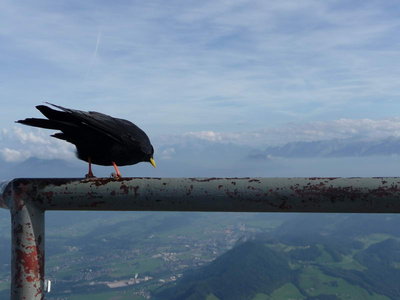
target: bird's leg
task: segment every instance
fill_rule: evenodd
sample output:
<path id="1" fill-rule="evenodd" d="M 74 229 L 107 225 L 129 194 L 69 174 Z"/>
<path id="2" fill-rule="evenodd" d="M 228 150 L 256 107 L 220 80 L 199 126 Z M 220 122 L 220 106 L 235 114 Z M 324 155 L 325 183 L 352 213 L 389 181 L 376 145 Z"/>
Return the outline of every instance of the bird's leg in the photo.
<path id="1" fill-rule="evenodd" d="M 91 159 L 92 158 L 88 157 L 88 174 L 85 175 L 86 178 L 95 178 L 95 177 L 92 171 L 91 164 Z"/>
<path id="2" fill-rule="evenodd" d="M 118 178 L 122 178 L 122 176 L 118 168 L 118 167 L 115 162 L 112 162 L 114 168 L 116 172 L 115 177 Z"/>

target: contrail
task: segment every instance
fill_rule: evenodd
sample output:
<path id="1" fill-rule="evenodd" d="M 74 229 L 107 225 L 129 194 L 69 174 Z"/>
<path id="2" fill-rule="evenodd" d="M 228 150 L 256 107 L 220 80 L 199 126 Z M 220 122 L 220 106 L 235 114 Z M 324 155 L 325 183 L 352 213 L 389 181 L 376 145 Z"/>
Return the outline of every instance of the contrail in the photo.
<path id="1" fill-rule="evenodd" d="M 99 30 L 97 36 L 97 38 L 94 52 L 91 59 L 89 66 L 84 77 L 84 80 L 86 80 L 88 76 L 94 65 L 97 55 L 101 39 L 101 30 Z"/>
<path id="2" fill-rule="evenodd" d="M 98 33 L 96 43 L 95 51 L 93 56 L 93 60 L 95 60 L 96 59 L 99 46 L 101 38 L 101 30 L 99 30 Z"/>

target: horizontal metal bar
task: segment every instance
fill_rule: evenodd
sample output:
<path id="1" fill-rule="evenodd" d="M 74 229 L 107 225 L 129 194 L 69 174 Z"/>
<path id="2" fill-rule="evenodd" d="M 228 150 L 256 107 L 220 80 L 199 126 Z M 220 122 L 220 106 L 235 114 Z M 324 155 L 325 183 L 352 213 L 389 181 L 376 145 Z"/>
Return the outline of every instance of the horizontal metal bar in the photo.
<path id="1" fill-rule="evenodd" d="M 105 210 L 160 211 L 210 211 L 233 212 L 332 212 L 355 213 L 400 213 L 400 177 L 380 177 L 378 178 L 131 178 L 115 179 L 109 178 L 89 179 L 15 179 L 8 185 L 3 194 L 3 206 L 10 207 L 12 189 L 14 195 L 22 193 L 26 194 L 40 210 Z"/>

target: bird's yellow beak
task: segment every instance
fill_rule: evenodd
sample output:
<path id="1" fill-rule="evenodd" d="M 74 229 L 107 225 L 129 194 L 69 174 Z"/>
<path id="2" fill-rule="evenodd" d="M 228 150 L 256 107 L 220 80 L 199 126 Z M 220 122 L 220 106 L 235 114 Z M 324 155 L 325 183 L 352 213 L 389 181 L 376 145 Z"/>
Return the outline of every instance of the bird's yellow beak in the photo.
<path id="1" fill-rule="evenodd" d="M 153 158 L 149 158 L 151 159 L 149 160 L 151 164 L 154 168 L 156 168 L 156 164 Z"/>

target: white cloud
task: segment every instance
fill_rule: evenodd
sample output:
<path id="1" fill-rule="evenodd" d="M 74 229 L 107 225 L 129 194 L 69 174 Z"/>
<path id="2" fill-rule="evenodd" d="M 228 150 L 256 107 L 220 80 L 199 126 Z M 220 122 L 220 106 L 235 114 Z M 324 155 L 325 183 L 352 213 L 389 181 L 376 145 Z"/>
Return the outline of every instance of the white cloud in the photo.
<path id="1" fill-rule="evenodd" d="M 29 152 L 30 151 L 25 151 L 12 149 L 5 147 L 7 148 L 0 149 L 1 157 L 7 162 L 15 162 L 22 161 L 30 157 L 31 156 Z"/>
<path id="2" fill-rule="evenodd" d="M 47 137 L 41 136 L 39 135 L 30 131 L 26 131 L 19 127 L 13 127 L 10 133 L 5 133 L 8 134 L 13 134 L 18 140 L 20 142 L 24 144 L 28 143 L 37 144 L 42 144 L 47 145 L 51 143 L 50 139 L 46 136 Z"/>
<path id="3" fill-rule="evenodd" d="M 221 133 L 216 132 L 212 131 L 201 131 L 199 132 L 189 132 L 185 134 L 184 133 L 184 137 L 193 137 L 210 141 L 223 141 L 225 140 L 227 136 Z"/>
<path id="4" fill-rule="evenodd" d="M 169 147 L 160 151 L 162 152 L 158 155 L 163 159 L 168 160 L 173 158 L 176 152 L 174 148 L 173 147 Z"/>
<path id="5" fill-rule="evenodd" d="M 14 127 L 12 128 L 3 128 L 0 133 L 0 153 L 2 158 L 7 161 L 12 162 L 22 161 L 30 157 L 34 157 L 46 159 L 65 159 L 69 160 L 74 158 L 74 147 L 72 144 L 53 138 L 49 136 L 50 132 L 45 131 L 38 129 L 26 129 L 18 127 Z"/>

